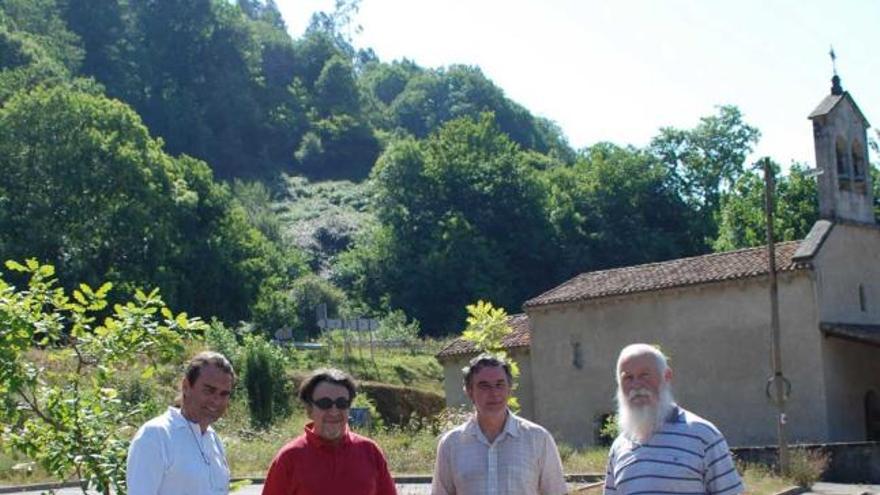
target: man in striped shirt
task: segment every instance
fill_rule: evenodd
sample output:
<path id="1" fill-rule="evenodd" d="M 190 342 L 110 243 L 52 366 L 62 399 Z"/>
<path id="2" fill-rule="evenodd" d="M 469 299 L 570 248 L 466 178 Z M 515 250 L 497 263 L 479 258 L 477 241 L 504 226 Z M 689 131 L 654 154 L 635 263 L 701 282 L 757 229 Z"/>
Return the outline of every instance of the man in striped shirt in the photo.
<path id="1" fill-rule="evenodd" d="M 666 494 L 686 494 L 735 495 L 744 492 L 744 486 L 736 470 L 724 437 L 712 423 L 680 407 L 674 402 L 671 392 L 672 372 L 663 353 L 648 344 L 634 344 L 624 348 L 618 358 L 616 371 L 618 386 L 617 390 L 619 435 L 610 450 L 604 490 L 605 495 Z"/>

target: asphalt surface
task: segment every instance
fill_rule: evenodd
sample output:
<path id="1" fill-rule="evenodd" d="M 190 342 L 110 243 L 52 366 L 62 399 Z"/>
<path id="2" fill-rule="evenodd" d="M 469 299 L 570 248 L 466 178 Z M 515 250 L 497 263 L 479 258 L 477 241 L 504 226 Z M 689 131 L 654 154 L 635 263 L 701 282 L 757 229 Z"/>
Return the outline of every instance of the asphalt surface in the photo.
<path id="1" fill-rule="evenodd" d="M 814 484 L 810 491 L 804 493 L 804 495 L 809 495 L 813 494 L 822 495 L 858 495 L 865 494 L 880 495 L 880 485 L 845 484 L 819 482 Z"/>

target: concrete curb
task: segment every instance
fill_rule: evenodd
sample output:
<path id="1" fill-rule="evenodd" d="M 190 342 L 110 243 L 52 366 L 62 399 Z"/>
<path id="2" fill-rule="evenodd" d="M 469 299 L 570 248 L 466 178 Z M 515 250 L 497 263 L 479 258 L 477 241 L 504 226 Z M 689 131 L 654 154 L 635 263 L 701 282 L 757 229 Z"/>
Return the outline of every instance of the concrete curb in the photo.
<path id="1" fill-rule="evenodd" d="M 30 491 L 42 491 L 66 488 L 72 488 L 81 486 L 81 482 L 63 482 L 45 483 L 25 485 L 15 486 L 0 486 L 0 494 L 16 493 Z"/>
<path id="2" fill-rule="evenodd" d="M 775 495 L 799 495 L 810 490 L 800 486 L 792 486 L 774 494 Z"/>
<path id="3" fill-rule="evenodd" d="M 596 481 L 586 485 L 569 492 L 569 495 L 585 494 L 592 491 L 596 490 L 601 491 L 604 489 L 604 481 Z"/>

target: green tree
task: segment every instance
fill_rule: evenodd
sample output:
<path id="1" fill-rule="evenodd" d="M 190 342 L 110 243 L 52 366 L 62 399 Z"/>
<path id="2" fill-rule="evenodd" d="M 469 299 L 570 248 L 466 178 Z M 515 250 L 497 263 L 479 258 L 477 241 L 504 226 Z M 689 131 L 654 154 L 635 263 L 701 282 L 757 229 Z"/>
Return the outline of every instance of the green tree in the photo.
<path id="1" fill-rule="evenodd" d="M 372 130 L 362 119 L 344 114 L 335 114 L 314 123 L 312 129 L 305 134 L 295 155 L 298 171 L 313 179 L 346 179 L 360 180 L 368 176 L 380 152 L 379 143 Z"/>
<path id="2" fill-rule="evenodd" d="M 170 173 L 170 160 L 149 137 L 136 114 L 119 102 L 59 87 L 17 94 L 0 111 L 0 197 L 5 207 L 0 212 L 0 256 L 21 259 L 33 253 L 60 268 L 64 285 L 70 287 L 76 280 L 94 284 L 107 278 L 115 284 L 135 280 L 139 286 L 152 278 L 148 275 L 163 273 L 163 264 L 173 249 L 173 206 L 176 201 L 186 201 L 188 190 L 182 184 L 176 185 Z"/>
<path id="3" fill-rule="evenodd" d="M 713 245 L 716 252 L 755 246 L 766 245 L 765 184 L 762 171 L 749 170 L 738 179 L 733 188 L 722 196 L 719 233 Z M 777 241 L 795 240 L 804 238 L 818 219 L 818 201 L 816 179 L 805 175 L 806 165 L 793 164 L 788 175 L 777 178 L 774 202 L 774 232 Z M 780 167 L 773 162 L 772 167 L 775 175 L 779 173 Z"/>
<path id="4" fill-rule="evenodd" d="M 123 99 L 132 106 L 139 106 L 143 103 L 142 80 L 137 67 L 146 55 L 141 51 L 143 47 L 135 37 L 136 23 L 128 3 L 120 0 L 109 0 L 98 2 L 86 0 L 65 0 L 60 5 L 67 28 L 77 35 L 84 50 L 84 56 L 79 72 L 85 75 L 93 77 L 102 83 L 110 96 Z"/>
<path id="5" fill-rule="evenodd" d="M 328 315 L 338 315 L 345 300 L 345 294 L 331 283 L 313 274 L 307 274 L 294 281 L 288 295 L 295 306 L 300 326 L 298 334 L 306 338 L 316 338 L 321 331 L 317 324 L 316 309 L 319 304 L 326 304 Z"/>
<path id="6" fill-rule="evenodd" d="M 717 114 L 700 118 L 700 124 L 691 129 L 662 128 L 659 135 L 653 139 L 649 149 L 672 171 L 679 194 L 702 214 L 689 228 L 699 241 L 709 244 L 717 235 L 717 217 L 723 192 L 730 189 L 744 171 L 744 161 L 760 137 L 760 132 L 743 121 L 741 112 L 734 106 L 719 106 Z"/>
<path id="7" fill-rule="evenodd" d="M 8 261 L 6 267 L 27 277 L 26 288 L 19 289 L 0 277 L 0 394 L 7 399 L 0 402 L 0 416 L 4 425 L 1 436 L 4 446 L 30 457 L 58 480 L 74 476 L 83 482 L 83 494 L 88 488 L 125 494 L 125 458 L 132 429 L 137 425 L 140 404 L 122 402 L 118 391 L 117 372 L 123 370 L 140 373 L 143 379 L 149 379 L 156 365 L 179 359 L 183 350 L 182 337 L 205 328 L 199 320 L 190 319 L 183 313 L 175 316 L 163 303 L 156 290 L 147 294 L 137 290 L 132 301 L 107 309 L 107 296 L 112 286 L 108 282 L 95 289 L 83 283 L 69 294 L 57 287 L 53 268 L 30 259 L 24 264 Z M 33 348 L 36 344 L 52 355 L 53 366 L 45 366 Z"/>
<path id="8" fill-rule="evenodd" d="M 286 417 L 291 413 L 290 405 L 291 387 L 288 385 L 289 381 L 285 373 L 286 361 L 280 349 L 269 342 L 261 336 L 249 336 L 245 340 L 243 380 L 247 394 L 247 400 L 251 421 L 254 426 L 265 428 L 271 425 L 275 420 Z"/>
<path id="9" fill-rule="evenodd" d="M 326 117 L 335 114 L 345 114 L 355 116 L 360 114 L 359 92 L 351 64 L 339 55 L 336 55 L 326 62 L 315 84 L 315 94 L 314 101 L 320 115 Z"/>
<path id="10" fill-rule="evenodd" d="M 162 152 L 161 142 L 151 139 L 137 115 L 121 102 L 63 87 L 19 93 L 0 109 L 0 231 L 0 256 L 18 259 L 35 254 L 61 268 L 61 283 L 68 288 L 78 281 L 94 284 L 106 279 L 121 287 L 159 286 L 170 302 L 203 316 L 215 315 L 229 322 L 246 318 L 262 284 L 272 282 L 275 277 L 294 279 L 304 265 L 294 253 L 282 252 L 249 224 L 245 210 L 237 203 L 227 187 L 213 181 L 211 171 L 203 162 L 187 157 L 175 159 Z"/>
<path id="11" fill-rule="evenodd" d="M 461 325 L 464 315 L 459 311 L 472 299 L 489 296 L 509 307 L 515 307 L 537 289 L 548 285 L 548 273 L 540 263 L 553 249 L 549 224 L 544 216 L 544 190 L 525 153 L 497 128 L 490 113 L 477 120 L 462 118 L 448 123 L 423 143 L 407 139 L 392 144 L 381 157 L 373 173 L 375 191 L 374 206 L 381 226 L 365 235 L 356 252 L 342 258 L 340 278 L 373 307 L 401 308 L 420 321 L 426 331 L 436 334 Z"/>
<path id="12" fill-rule="evenodd" d="M 0 4 L 0 106 L 16 92 L 31 89 L 41 84 L 56 84 L 70 81 L 83 52 L 75 45 L 75 36 L 65 29 L 53 1 L 24 2 L 11 0 Z M 86 86 L 82 81 L 77 83 Z"/>
<path id="13" fill-rule="evenodd" d="M 84 53 L 77 36 L 69 30 L 63 17 L 63 12 L 56 0 L 4 0 L 0 5 L 0 24 L 9 30 L 26 34 L 43 48 L 50 58 L 63 65 L 66 71 L 72 74 L 79 70 L 83 59 Z"/>
<path id="14" fill-rule="evenodd" d="M 496 308 L 490 303 L 481 300 L 466 307 L 468 315 L 466 320 L 467 326 L 462 334 L 462 339 L 473 343 L 479 353 L 488 353 L 499 357 L 510 364 L 511 372 L 514 380 L 519 376 L 520 372 L 517 362 L 510 357 L 503 345 L 503 338 L 513 331 L 507 322 L 507 312 L 502 308 Z M 520 408 L 517 398 L 512 395 L 508 398 L 508 405 L 517 412 Z"/>
<path id="15" fill-rule="evenodd" d="M 575 157 L 558 127 L 548 121 L 534 118 L 526 109 L 505 97 L 502 90 L 489 80 L 479 68 L 461 65 L 454 65 L 446 69 L 422 70 L 413 65 L 402 65 L 401 69 L 410 75 L 405 87 L 394 98 L 390 103 L 379 105 L 379 108 L 387 108 L 386 112 L 393 128 L 399 128 L 419 138 L 424 138 L 451 120 L 466 117 L 476 119 L 484 112 L 493 112 L 498 128 L 523 148 L 550 154 L 558 159 L 569 161 Z M 378 95 L 374 95 L 375 100 L 379 100 Z"/>
<path id="16" fill-rule="evenodd" d="M 545 175 L 549 198 L 548 215 L 554 227 L 554 236 L 560 251 L 555 264 L 557 281 L 584 271 L 617 266 L 623 266 L 674 258 L 699 252 L 700 246 L 694 244 L 685 226 L 693 222 L 694 212 L 678 195 L 672 183 L 669 170 L 648 152 L 631 147 L 624 148 L 608 143 L 600 143 L 583 151 L 575 166 L 551 168 Z"/>

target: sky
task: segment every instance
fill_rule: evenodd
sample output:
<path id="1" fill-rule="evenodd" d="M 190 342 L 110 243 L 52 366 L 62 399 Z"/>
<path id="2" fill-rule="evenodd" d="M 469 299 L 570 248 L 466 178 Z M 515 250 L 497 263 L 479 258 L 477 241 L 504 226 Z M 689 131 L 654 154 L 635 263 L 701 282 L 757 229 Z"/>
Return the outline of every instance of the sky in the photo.
<path id="1" fill-rule="evenodd" d="M 762 137 L 749 161 L 767 155 L 786 167 L 793 161 L 815 165 L 811 126 L 806 117 L 830 91 L 832 65 L 828 51 L 833 45 L 844 90 L 849 91 L 869 121 L 880 125 L 880 0 L 602 0 L 362 0 L 354 22 L 363 29 L 353 37 L 356 48 L 372 48 L 384 63 L 406 58 L 423 67 L 437 68 L 457 64 L 477 66 L 509 97 L 536 115 L 555 121 L 576 150 L 605 140 L 620 145 L 646 146 L 662 127 L 693 128 L 701 117 L 715 114 L 717 105 L 733 104 L 740 108 L 746 122 L 760 129 Z M 334 0 L 276 0 L 292 36 L 301 36 L 313 11 L 332 11 Z"/>

